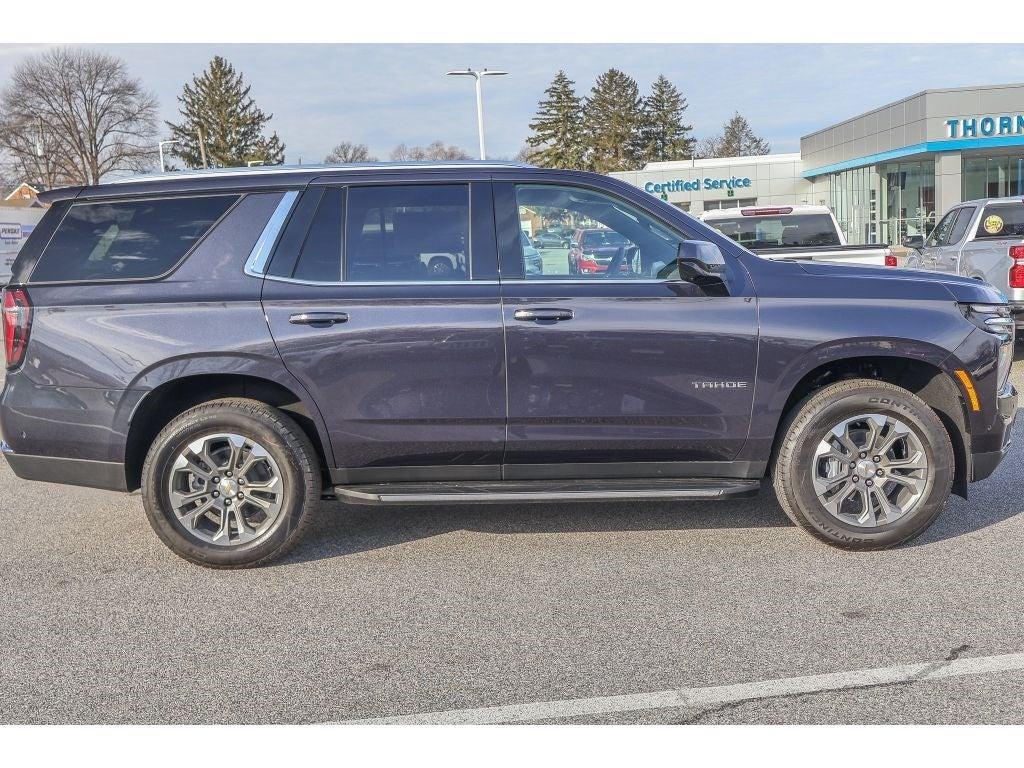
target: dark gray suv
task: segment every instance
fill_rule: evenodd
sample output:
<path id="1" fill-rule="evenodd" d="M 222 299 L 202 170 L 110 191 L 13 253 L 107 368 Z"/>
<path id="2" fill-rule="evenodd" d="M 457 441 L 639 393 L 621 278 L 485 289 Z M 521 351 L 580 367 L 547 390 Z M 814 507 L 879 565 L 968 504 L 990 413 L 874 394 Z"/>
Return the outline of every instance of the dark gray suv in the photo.
<path id="1" fill-rule="evenodd" d="M 711 499 L 753 494 L 770 476 L 783 509 L 794 521 L 825 541 L 849 548 L 891 547 L 923 531 L 953 493 L 992 473 L 1006 451 L 1018 399 L 1009 379 L 1014 333 L 1004 297 L 983 282 L 954 276 L 761 258 L 638 188 L 600 175 L 498 163 L 229 170 L 144 177 L 104 186 L 55 190 L 42 196 L 51 207 L 19 255 L 2 301 L 7 378 L 0 400 L 2 452 L 19 477 L 126 491 L 140 489 L 154 531 L 179 555 L 206 566 L 237 567 L 267 562 L 294 546 L 323 492 L 364 504 Z M 610 232 L 618 243 L 601 271 L 574 270 L 558 252 L 524 269 L 523 232 L 567 226 Z"/>

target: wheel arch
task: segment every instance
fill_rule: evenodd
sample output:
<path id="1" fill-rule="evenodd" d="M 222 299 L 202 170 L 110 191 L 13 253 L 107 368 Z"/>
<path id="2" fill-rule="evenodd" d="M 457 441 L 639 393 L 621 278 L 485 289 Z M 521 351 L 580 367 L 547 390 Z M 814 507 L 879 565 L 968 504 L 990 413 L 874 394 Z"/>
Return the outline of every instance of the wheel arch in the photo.
<path id="1" fill-rule="evenodd" d="M 953 492 L 966 499 L 970 473 L 970 438 L 967 405 L 963 395 L 951 376 L 934 360 L 894 355 L 864 354 L 837 358 L 821 363 L 807 371 L 793 385 L 781 410 L 772 448 L 769 466 L 774 462 L 783 438 L 782 427 L 798 405 L 815 392 L 838 381 L 857 378 L 874 379 L 887 382 L 911 391 L 927 403 L 942 421 L 953 446 L 955 462 Z"/>
<path id="2" fill-rule="evenodd" d="M 125 441 L 124 465 L 127 490 L 131 491 L 140 488 L 143 463 L 150 446 L 157 435 L 173 418 L 188 409 L 203 402 L 230 397 L 243 397 L 259 401 L 281 409 L 294 419 L 313 444 L 320 462 L 322 472 L 326 473 L 332 465 L 330 447 L 319 412 L 314 405 L 281 382 L 248 373 L 192 373 L 166 380 L 147 392 L 129 417 Z"/>

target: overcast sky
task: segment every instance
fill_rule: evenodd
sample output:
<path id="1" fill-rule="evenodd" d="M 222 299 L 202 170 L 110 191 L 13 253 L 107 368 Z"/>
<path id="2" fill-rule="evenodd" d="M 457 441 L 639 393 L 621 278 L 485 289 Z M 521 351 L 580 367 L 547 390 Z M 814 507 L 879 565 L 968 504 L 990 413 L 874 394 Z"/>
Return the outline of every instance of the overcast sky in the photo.
<path id="1" fill-rule="evenodd" d="M 319 162 L 338 141 L 347 140 L 366 144 L 383 160 L 397 143 L 425 144 L 436 139 L 476 152 L 475 104 L 471 78 L 443 78 L 445 70 L 465 67 L 507 69 L 511 75 L 484 81 L 489 156 L 510 157 L 522 147 L 539 100 L 558 68 L 564 68 L 581 95 L 588 92 L 597 74 L 613 66 L 633 76 L 645 91 L 658 74 L 665 74 L 689 99 L 688 117 L 698 138 L 715 132 L 735 110 L 745 115 L 755 130 L 770 141 L 774 152 L 798 151 L 800 135 L 927 88 L 1024 81 L 1024 46 L 884 45 L 668 45 L 660 44 L 598 45 L 370 45 L 190 45 L 88 45 L 124 57 L 130 69 L 159 99 L 163 118 L 175 118 L 180 88 L 217 53 L 231 61 L 244 75 L 260 108 L 275 115 L 271 125 L 287 145 L 287 162 Z M 0 45 L 0 81 L 6 84 L 17 61 L 46 46 Z"/>

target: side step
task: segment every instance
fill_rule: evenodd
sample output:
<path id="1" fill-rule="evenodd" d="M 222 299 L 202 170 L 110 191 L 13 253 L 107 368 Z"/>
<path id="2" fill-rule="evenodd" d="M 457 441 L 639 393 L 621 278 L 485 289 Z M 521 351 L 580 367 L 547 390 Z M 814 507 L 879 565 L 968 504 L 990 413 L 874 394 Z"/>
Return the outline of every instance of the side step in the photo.
<path id="1" fill-rule="evenodd" d="M 579 480 L 480 481 L 376 484 L 333 487 L 333 492 L 338 499 L 349 503 L 381 505 L 459 503 L 503 503 L 646 500 L 705 500 L 755 496 L 760 488 L 760 480 L 728 479 L 631 479 L 616 480 Z"/>

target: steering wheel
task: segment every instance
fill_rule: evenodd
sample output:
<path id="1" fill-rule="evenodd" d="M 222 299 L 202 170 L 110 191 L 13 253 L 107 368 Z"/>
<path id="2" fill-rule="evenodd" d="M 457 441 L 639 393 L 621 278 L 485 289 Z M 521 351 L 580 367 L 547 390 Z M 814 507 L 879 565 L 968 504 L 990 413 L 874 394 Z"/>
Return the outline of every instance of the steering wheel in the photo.
<path id="1" fill-rule="evenodd" d="M 620 272 L 623 264 L 627 262 L 627 255 L 628 255 L 630 263 L 638 251 L 638 247 L 634 245 L 629 246 L 620 246 L 611 260 L 605 272 L 604 277 L 610 279 L 621 277 Z"/>

